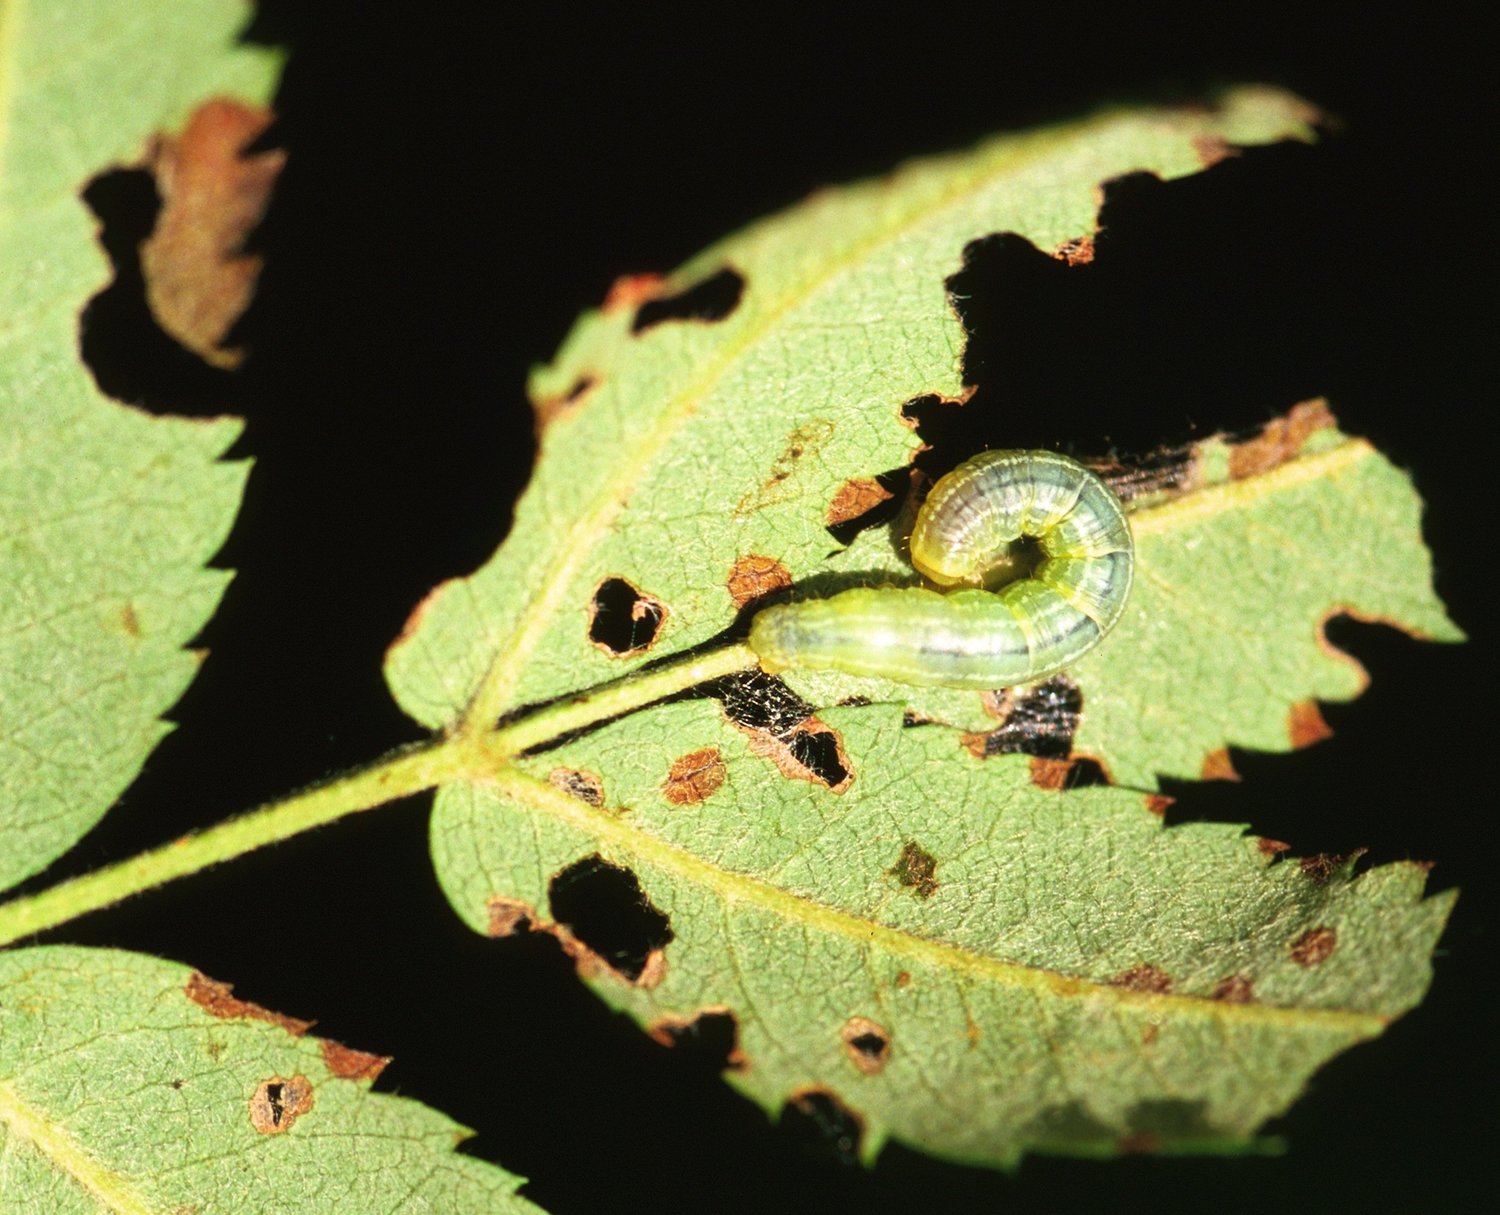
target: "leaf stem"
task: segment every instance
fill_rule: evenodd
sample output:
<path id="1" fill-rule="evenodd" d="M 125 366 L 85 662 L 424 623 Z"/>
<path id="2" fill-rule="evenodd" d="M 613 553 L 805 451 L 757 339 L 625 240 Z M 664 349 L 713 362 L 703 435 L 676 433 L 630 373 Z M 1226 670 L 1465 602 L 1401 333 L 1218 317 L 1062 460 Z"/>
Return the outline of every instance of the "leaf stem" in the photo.
<path id="1" fill-rule="evenodd" d="M 503 727 L 474 737 L 444 736 L 389 754 L 375 762 L 118 863 L 0 905 L 0 948 L 142 892 L 336 820 L 452 781 L 494 774 L 496 762 L 713 679 L 752 666 L 756 659 L 747 647 L 736 645 L 670 662 L 542 708 Z"/>
<path id="2" fill-rule="evenodd" d="M 0 905 L 0 946 L 58 925 L 136 894 L 343 817 L 426 789 L 449 777 L 462 753 L 440 740 L 389 755 L 362 769 L 335 778 L 121 862 Z"/>
<path id="3" fill-rule="evenodd" d="M 733 645 L 664 663 L 658 667 L 630 675 L 544 707 L 483 735 L 484 745 L 491 755 L 498 751 L 507 756 L 516 755 L 576 731 L 619 716 L 705 682 L 755 666 L 758 658 L 746 645 Z"/>

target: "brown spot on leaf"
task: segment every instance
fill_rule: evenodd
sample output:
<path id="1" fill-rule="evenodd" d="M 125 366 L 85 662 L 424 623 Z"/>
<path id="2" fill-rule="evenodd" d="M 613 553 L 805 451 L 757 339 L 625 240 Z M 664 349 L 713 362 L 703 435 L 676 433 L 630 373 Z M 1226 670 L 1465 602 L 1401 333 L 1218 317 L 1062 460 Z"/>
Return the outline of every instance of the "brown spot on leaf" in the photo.
<path id="1" fill-rule="evenodd" d="M 660 1045 L 677 1050 L 689 1049 L 714 1059 L 717 1068 L 739 1072 L 749 1068 L 749 1060 L 739 1045 L 737 1018 L 728 1007 L 717 1006 L 703 1009 L 689 1016 L 666 1015 L 652 1022 L 647 1029 L 649 1036 Z"/>
<path id="2" fill-rule="evenodd" d="M 1300 749 L 1331 737 L 1333 732 L 1324 719 L 1315 700 L 1307 699 L 1295 703 L 1291 706 L 1288 723 L 1288 734 L 1293 748 Z"/>
<path id="3" fill-rule="evenodd" d="M 604 790 L 602 779 L 594 772 L 564 767 L 556 767 L 549 772 L 548 781 L 552 786 L 569 795 L 594 807 L 602 806 L 604 802 Z"/>
<path id="4" fill-rule="evenodd" d="M 786 566 L 773 558 L 757 554 L 747 554 L 736 561 L 725 583 L 737 609 L 762 598 L 792 586 L 792 576 Z"/>
<path id="5" fill-rule="evenodd" d="M 331 1074 L 336 1078 L 360 1081 L 375 1081 L 391 1060 L 385 1057 L 353 1049 L 334 1041 L 325 1039 L 320 1044 L 322 1057 Z"/>
<path id="6" fill-rule="evenodd" d="M 1252 1002 L 1254 997 L 1252 981 L 1244 974 L 1234 974 L 1223 979 L 1216 985 L 1212 993 L 1212 998 L 1223 1002 L 1244 1004 Z"/>
<path id="7" fill-rule="evenodd" d="M 639 589 L 624 578 L 610 577 L 600 583 L 590 601 L 588 617 L 588 637 L 597 648 L 613 658 L 631 657 L 649 650 L 656 640 L 667 611 L 661 601 Z"/>
<path id="8" fill-rule="evenodd" d="M 1230 451 L 1229 469 L 1232 479 L 1242 479 L 1263 474 L 1296 457 L 1310 436 L 1317 431 L 1335 426 L 1336 422 L 1325 401 L 1318 399 L 1296 404 L 1284 417 L 1270 420 L 1257 436 L 1233 445 Z"/>
<path id="9" fill-rule="evenodd" d="M 1174 804 L 1175 799 L 1169 796 L 1161 794 L 1150 794 L 1145 797 L 1145 807 L 1150 814 L 1159 817 L 1165 817 L 1166 811 Z"/>
<path id="10" fill-rule="evenodd" d="M 1367 850 L 1360 848 L 1348 854 L 1313 854 L 1301 859 L 1299 865 L 1301 872 L 1317 885 L 1325 885 L 1352 861 L 1356 861 Z"/>
<path id="11" fill-rule="evenodd" d="M 1337 937 L 1334 929 L 1324 926 L 1318 926 L 1303 933 L 1290 944 L 1290 953 L 1293 960 L 1304 967 L 1310 967 L 1320 964 L 1330 956 L 1336 947 Z"/>
<path id="12" fill-rule="evenodd" d="M 1240 155 L 1239 150 L 1219 136 L 1200 134 L 1192 138 L 1192 146 L 1203 168 L 1209 168 L 1226 159 Z"/>
<path id="13" fill-rule="evenodd" d="M 1159 1037 L 1160 1027 L 1156 1022 L 1147 1022 L 1143 1027 L 1141 1033 L 1141 1041 L 1143 1045 L 1149 1046 L 1154 1044 Z"/>
<path id="14" fill-rule="evenodd" d="M 253 1127 L 261 1134 L 279 1134 L 288 1131 L 296 1120 L 312 1108 L 314 1096 L 312 1084 L 304 1075 L 296 1074 L 288 1080 L 278 1075 L 261 1082 L 257 1087 L 249 1105 L 249 1116 Z"/>
<path id="15" fill-rule="evenodd" d="M 803 460 L 815 457 L 834 433 L 834 424 L 829 420 L 819 418 L 801 425 L 789 432 L 782 452 L 773 463 L 770 473 L 760 486 L 746 493 L 735 506 L 734 518 L 743 519 L 767 507 L 793 499 L 797 489 L 788 483 Z"/>
<path id="16" fill-rule="evenodd" d="M 890 1032 L 875 1022 L 862 1016 L 855 1016 L 848 1019 L 839 1031 L 847 1055 L 858 1070 L 867 1075 L 879 1074 L 889 1060 L 892 1044 Z"/>
<path id="17" fill-rule="evenodd" d="M 1085 265 L 1091 263 L 1095 257 L 1095 248 L 1092 236 L 1080 236 L 1064 241 L 1054 252 L 1053 256 L 1071 266 Z"/>
<path id="18" fill-rule="evenodd" d="M 895 864 L 886 872 L 897 879 L 900 885 L 911 888 L 916 896 L 923 899 L 930 898 L 941 885 L 935 877 L 937 861 L 914 840 L 908 840 L 903 846 Z"/>
<path id="19" fill-rule="evenodd" d="M 1049 791 L 1064 791 L 1068 786 L 1068 782 L 1072 769 L 1071 761 L 1035 756 L 1031 756 L 1029 763 L 1029 772 L 1031 783 L 1038 788 Z"/>
<path id="20" fill-rule="evenodd" d="M 1266 837 L 1257 837 L 1256 842 L 1257 850 L 1265 857 L 1276 857 L 1290 850 L 1290 845 L 1284 842 Z"/>
<path id="21" fill-rule="evenodd" d="M 586 375 L 578 377 L 565 393 L 533 399 L 535 431 L 538 437 L 551 425 L 580 408 L 600 382 L 594 376 Z"/>
<path id="22" fill-rule="evenodd" d="M 911 976 L 909 972 L 903 970 L 897 973 L 894 980 L 894 986 L 898 989 L 906 988 L 911 983 Z"/>
<path id="23" fill-rule="evenodd" d="M 749 749 L 753 754 L 769 760 L 787 777 L 824 785 L 837 795 L 845 792 L 852 781 L 852 770 L 839 733 L 812 716 L 789 730 L 778 733 L 734 723 L 747 735 Z"/>
<path id="24" fill-rule="evenodd" d="M 538 926 L 534 909 L 522 900 L 496 895 L 486 900 L 487 920 L 487 934 L 492 937 L 501 938 L 517 935 Z"/>
<path id="25" fill-rule="evenodd" d="M 1234 767 L 1227 748 L 1220 748 L 1205 754 L 1200 771 L 1200 779 L 1206 781 L 1215 780 L 1236 782 L 1242 779 Z"/>
<path id="26" fill-rule="evenodd" d="M 247 154 L 247 149 L 262 135 L 274 117 L 269 110 L 226 99 L 213 99 L 196 108 L 181 135 L 159 136 L 148 154 L 148 167 L 154 175 L 162 204 L 153 233 L 139 248 L 148 304 L 162 330 L 215 367 L 232 368 L 242 360 L 244 351 L 222 345 L 253 296 L 263 259 L 243 252 L 247 237 L 263 217 L 275 182 L 285 163 L 286 152 L 276 149 Z"/>
<path id="27" fill-rule="evenodd" d="M 710 747 L 685 754 L 674 761 L 663 787 L 663 794 L 668 802 L 677 806 L 693 805 L 704 801 L 723 785 L 726 775 L 725 765 L 718 748 Z"/>
<path id="28" fill-rule="evenodd" d="M 665 280 L 662 275 L 654 273 L 641 273 L 617 277 L 608 291 L 601 310 L 607 314 L 623 310 L 635 311 L 642 303 L 654 298 L 660 293 Z"/>
<path id="29" fill-rule="evenodd" d="M 303 1036 L 315 1023 L 286 1016 L 232 995 L 232 984 L 218 982 L 196 971 L 190 975 L 185 987 L 185 993 L 189 999 L 214 1017 L 225 1019 L 242 1019 L 263 1021 L 277 1026 L 295 1037 Z"/>
<path id="30" fill-rule="evenodd" d="M 136 612 L 132 605 L 128 603 L 122 607 L 119 616 L 120 625 L 123 632 L 133 638 L 139 638 L 141 634 L 141 626 Z"/>
<path id="31" fill-rule="evenodd" d="M 1129 1155 L 1153 1154 L 1159 1151 L 1162 1145 L 1161 1136 L 1151 1133 L 1138 1133 L 1121 1137 L 1117 1142 L 1118 1151 L 1122 1154 Z"/>
<path id="32" fill-rule="evenodd" d="M 894 496 L 893 492 L 875 479 L 848 479 L 838 489 L 826 512 L 826 525 L 834 527 L 859 517 Z"/>
<path id="33" fill-rule="evenodd" d="M 1109 982 L 1113 985 L 1140 992 L 1166 993 L 1171 991 L 1173 984 L 1171 976 L 1160 967 L 1147 963 L 1140 963 L 1116 974 Z"/>

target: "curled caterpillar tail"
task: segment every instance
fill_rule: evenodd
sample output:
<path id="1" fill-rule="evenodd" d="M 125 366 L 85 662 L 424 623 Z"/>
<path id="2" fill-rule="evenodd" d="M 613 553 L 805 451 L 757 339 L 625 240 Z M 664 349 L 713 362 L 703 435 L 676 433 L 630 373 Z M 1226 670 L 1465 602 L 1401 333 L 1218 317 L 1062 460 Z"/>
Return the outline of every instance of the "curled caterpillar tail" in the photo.
<path id="1" fill-rule="evenodd" d="M 748 643 L 768 672 L 804 667 L 887 678 L 911 685 L 986 690 L 1034 681 L 1062 670 L 1093 648 L 1120 618 L 1132 582 L 1134 558 L 1131 530 L 1119 500 L 1096 476 L 1070 458 L 1045 451 L 991 451 L 973 457 L 937 481 L 919 512 L 911 539 L 912 560 L 918 571 L 944 591 L 921 588 L 855 588 L 829 598 L 768 607 L 753 619 Z M 1014 578 L 1029 539 L 1038 557 L 1027 576 Z M 1008 576 L 1014 579 L 994 590 L 981 589 Z"/>

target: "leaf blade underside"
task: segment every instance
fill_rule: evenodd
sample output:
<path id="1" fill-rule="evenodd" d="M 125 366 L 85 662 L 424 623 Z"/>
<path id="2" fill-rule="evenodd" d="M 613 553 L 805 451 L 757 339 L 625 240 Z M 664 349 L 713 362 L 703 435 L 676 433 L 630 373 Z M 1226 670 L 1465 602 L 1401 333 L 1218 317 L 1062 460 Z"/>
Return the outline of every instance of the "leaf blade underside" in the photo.
<path id="1" fill-rule="evenodd" d="M 170 7 L 6 2 L 0 9 L 0 239 L 9 269 L 0 284 L 0 542 L 0 700 L 6 711 L 0 730 L 0 890 L 44 868 L 96 823 L 170 727 L 160 719 L 195 675 L 200 658 L 185 648 L 216 607 L 230 574 L 204 567 L 224 541 L 238 507 L 248 465 L 219 459 L 241 429 L 235 420 L 152 417 L 103 397 L 79 356 L 79 312 L 109 278 L 94 219 L 79 194 L 97 174 L 140 158 L 152 134 L 181 124 L 192 105 L 224 92 L 264 102 L 274 87 L 280 56 L 266 50 L 232 45 L 247 16 L 242 4 L 205 0 Z"/>

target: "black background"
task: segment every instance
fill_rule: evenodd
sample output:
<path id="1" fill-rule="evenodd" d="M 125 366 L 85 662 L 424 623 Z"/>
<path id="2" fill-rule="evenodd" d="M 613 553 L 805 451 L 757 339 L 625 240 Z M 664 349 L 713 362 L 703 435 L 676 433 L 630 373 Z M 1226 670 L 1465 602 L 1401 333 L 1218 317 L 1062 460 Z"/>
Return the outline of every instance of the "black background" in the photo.
<path id="1" fill-rule="evenodd" d="M 1425 1004 L 1378 1040 L 1333 1062 L 1275 1131 L 1291 1145 L 1278 1160 L 1026 1161 L 1014 1177 L 940 1162 L 893 1144 L 870 1173 L 832 1158 L 805 1123 L 775 1124 L 719 1081 L 711 1048 L 664 1050 L 589 995 L 548 937 L 494 943 L 467 932 L 445 906 L 426 858 L 427 797 L 357 817 L 67 926 L 47 938 L 129 947 L 183 960 L 351 1045 L 397 1057 L 379 1087 L 426 1101 L 478 1130 L 468 1149 L 532 1179 L 526 1192 L 551 1210 L 901 1211 L 1033 1208 L 1460 1210 L 1497 1130 L 1489 1098 L 1494 908 L 1486 732 L 1493 669 L 1486 580 L 1496 528 L 1488 437 L 1492 202 L 1479 177 L 1494 159 L 1494 114 L 1481 78 L 1495 33 L 1475 9 L 1375 25 L 1354 7 L 1077 11 L 1072 7 L 704 6 L 695 19 L 539 5 L 521 26 L 494 4 L 321 5 L 265 0 L 253 33 L 291 47 L 275 132 L 293 157 L 258 243 L 269 263 L 244 331 L 256 353 L 236 379 L 201 373 L 144 334 L 126 282 L 89 315 L 89 355 L 110 390 L 153 408 L 244 413 L 249 426 L 235 453 L 256 458 L 243 512 L 218 563 L 239 573 L 202 639 L 213 654 L 172 716 L 180 725 L 108 820 L 47 877 L 82 872 L 417 737 L 383 688 L 380 655 L 428 587 L 479 564 L 503 537 L 534 451 L 523 377 L 620 273 L 669 269 L 710 241 L 821 186 L 880 171 L 913 153 L 960 148 L 989 132 L 1080 114 L 1107 100 L 1184 99 L 1239 78 L 1283 83 L 1342 118 L 1343 132 L 1317 147 L 1257 151 L 1183 183 L 1126 182 L 1110 192 L 1095 265 L 1072 272 L 1004 240 L 983 246 L 969 272 L 976 404 L 1004 420 L 971 441 L 1129 451 L 1259 422 L 1302 398 L 1327 393 L 1346 428 L 1369 436 L 1412 474 L 1425 498 L 1441 593 L 1473 640 L 1467 647 L 1427 647 L 1380 627 L 1336 624 L 1333 635 L 1370 669 L 1372 688 L 1354 704 L 1326 707 L 1336 738 L 1295 756 L 1234 753 L 1242 784 L 1174 785 L 1174 818 L 1246 822 L 1304 853 L 1370 847 L 1370 860 L 1433 859 L 1432 889 L 1464 888 Z M 151 202 L 129 177 L 103 182 L 94 196 L 115 246 L 128 248 Z"/>

